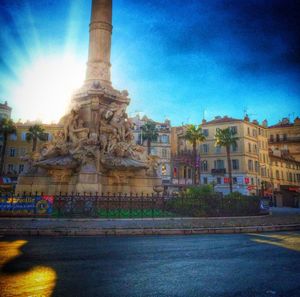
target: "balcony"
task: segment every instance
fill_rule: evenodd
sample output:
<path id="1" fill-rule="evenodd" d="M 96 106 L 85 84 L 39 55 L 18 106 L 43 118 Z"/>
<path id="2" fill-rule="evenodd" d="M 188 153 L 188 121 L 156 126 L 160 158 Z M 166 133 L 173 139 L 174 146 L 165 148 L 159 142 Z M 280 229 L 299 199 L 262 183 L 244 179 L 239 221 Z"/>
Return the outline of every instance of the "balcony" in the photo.
<path id="1" fill-rule="evenodd" d="M 269 143 L 295 143 L 300 142 L 300 137 L 293 137 L 283 138 L 279 137 L 281 138 L 269 138 Z"/>
<path id="2" fill-rule="evenodd" d="M 221 168 L 219 169 L 212 169 L 211 172 L 212 175 L 222 175 L 226 174 L 226 168 Z"/>

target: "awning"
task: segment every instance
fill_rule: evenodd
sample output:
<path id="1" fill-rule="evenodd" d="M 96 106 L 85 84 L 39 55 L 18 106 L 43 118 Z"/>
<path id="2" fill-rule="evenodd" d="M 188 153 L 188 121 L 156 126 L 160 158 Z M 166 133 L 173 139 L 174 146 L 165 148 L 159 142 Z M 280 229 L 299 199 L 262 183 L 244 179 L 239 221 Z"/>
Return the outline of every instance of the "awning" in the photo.
<path id="1" fill-rule="evenodd" d="M 12 183 L 12 180 L 8 177 L 0 177 L 0 185 L 7 185 Z"/>

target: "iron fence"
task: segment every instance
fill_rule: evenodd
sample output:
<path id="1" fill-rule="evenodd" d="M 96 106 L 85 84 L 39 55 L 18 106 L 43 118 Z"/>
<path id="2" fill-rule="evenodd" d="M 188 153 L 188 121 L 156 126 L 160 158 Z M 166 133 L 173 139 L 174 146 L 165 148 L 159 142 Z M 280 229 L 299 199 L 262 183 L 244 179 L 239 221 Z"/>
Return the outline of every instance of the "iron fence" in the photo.
<path id="1" fill-rule="evenodd" d="M 133 218 L 176 217 L 199 217 L 222 216 L 258 215 L 262 213 L 262 200 L 258 197 L 251 197 L 245 196 L 239 199 L 223 197 L 219 195 L 199 196 L 182 194 L 172 195 L 164 195 L 154 194 L 150 195 L 138 194 L 119 194 L 104 193 L 95 195 L 89 194 L 81 195 L 72 193 L 60 194 L 51 196 L 42 194 L 23 193 L 22 195 L 2 195 L 0 198 L 0 216 L 29 216 L 38 217 L 42 216 L 51 217 L 83 217 L 106 218 Z"/>

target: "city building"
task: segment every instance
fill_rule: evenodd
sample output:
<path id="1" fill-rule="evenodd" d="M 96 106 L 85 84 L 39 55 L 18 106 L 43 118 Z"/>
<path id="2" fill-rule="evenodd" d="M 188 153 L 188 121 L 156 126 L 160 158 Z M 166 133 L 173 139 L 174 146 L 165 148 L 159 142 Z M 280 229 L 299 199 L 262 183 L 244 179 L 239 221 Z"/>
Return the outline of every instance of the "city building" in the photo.
<path id="1" fill-rule="evenodd" d="M 11 116 L 12 108 L 9 106 L 8 105 L 7 101 L 3 102 L 5 103 L 0 103 L 0 121 L 4 118 L 9 118 L 10 120 Z"/>
<path id="2" fill-rule="evenodd" d="M 276 150 L 286 151 L 297 160 L 300 161 L 300 119 L 298 116 L 293 122 L 289 122 L 291 121 L 287 118 L 283 118 L 279 123 L 268 128 L 269 138 L 269 146 L 272 150 Z"/>
<path id="3" fill-rule="evenodd" d="M 162 178 L 162 182 L 165 184 L 169 184 L 171 181 L 171 140 L 170 142 L 171 134 L 171 124 L 169 120 L 164 120 L 166 121 L 161 123 L 159 122 L 155 122 L 145 116 L 141 118 L 138 114 L 137 116 L 131 118 L 134 128 L 133 133 L 135 138 L 135 142 L 140 145 L 141 145 L 147 149 L 147 142 L 143 140 L 142 130 L 141 128 L 145 123 L 149 121 L 154 122 L 158 133 L 157 141 L 151 141 L 151 155 L 155 155 L 159 157 L 159 162 L 157 170 L 157 175 Z"/>
<path id="4" fill-rule="evenodd" d="M 276 206 L 283 206 L 300 207 L 300 162 L 294 159 L 294 157 L 288 154 L 286 150 L 280 151 L 282 150 L 275 149 L 274 151 L 270 150 L 270 155 L 271 177 L 271 181 L 273 188 L 273 201 Z"/>
<path id="5" fill-rule="evenodd" d="M 228 127 L 236 132 L 236 136 L 238 137 L 237 146 L 231 148 L 232 175 L 233 181 L 233 191 L 238 191 L 247 195 L 256 195 L 260 193 L 263 187 L 267 192 L 271 186 L 270 181 L 270 171 L 268 151 L 268 134 L 267 123 L 265 120 L 261 125 L 255 120 L 251 122 L 247 116 L 243 119 L 216 116 L 214 120 L 210 121 L 202 120 L 202 126 L 203 132 L 206 137 L 205 142 L 198 144 L 197 151 L 201 176 L 201 184 L 211 184 L 216 190 L 225 194 L 229 192 L 229 183 L 226 152 L 224 147 L 215 147 L 215 134 L 217 129 L 223 129 Z M 191 145 L 184 137 L 186 126 L 172 128 L 172 183 L 181 186 L 187 185 L 192 183 L 192 167 L 193 165 Z"/>
<path id="6" fill-rule="evenodd" d="M 31 122 L 21 123 L 19 122 L 15 124 L 17 130 L 15 134 L 11 134 L 8 139 L 5 156 L 4 163 L 4 175 L 11 178 L 12 180 L 16 180 L 19 174 L 23 172 L 27 163 L 24 159 L 25 156 L 32 151 L 32 141 L 30 142 L 26 141 L 26 135 L 30 126 L 36 124 L 36 122 Z M 53 137 L 58 131 L 62 130 L 62 127 L 56 124 L 41 124 L 45 131 L 46 140 L 50 141 Z M 38 149 L 43 143 L 42 141 L 38 141 Z"/>

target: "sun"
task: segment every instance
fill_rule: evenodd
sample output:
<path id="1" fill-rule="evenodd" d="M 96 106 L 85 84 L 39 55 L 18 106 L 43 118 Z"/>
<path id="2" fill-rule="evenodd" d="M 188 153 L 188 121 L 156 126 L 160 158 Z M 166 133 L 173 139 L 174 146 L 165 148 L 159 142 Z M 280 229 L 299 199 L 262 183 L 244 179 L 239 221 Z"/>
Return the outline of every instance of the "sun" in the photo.
<path id="1" fill-rule="evenodd" d="M 39 120 L 45 123 L 58 122 L 60 118 L 64 115 L 70 102 L 73 92 L 81 86 L 84 79 L 85 67 L 85 63 L 73 55 L 69 54 L 55 55 L 49 55 L 38 58 L 29 65 L 25 67 L 20 71 L 19 80 L 14 87 L 12 93 L 11 98 L 15 103 L 17 115 L 21 115 L 22 120 Z"/>

